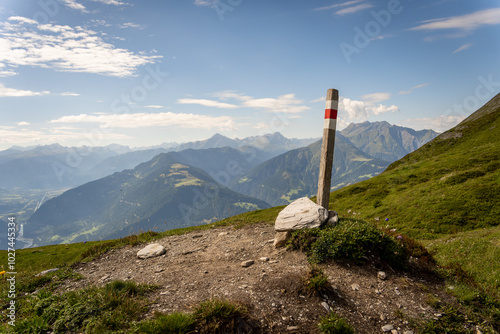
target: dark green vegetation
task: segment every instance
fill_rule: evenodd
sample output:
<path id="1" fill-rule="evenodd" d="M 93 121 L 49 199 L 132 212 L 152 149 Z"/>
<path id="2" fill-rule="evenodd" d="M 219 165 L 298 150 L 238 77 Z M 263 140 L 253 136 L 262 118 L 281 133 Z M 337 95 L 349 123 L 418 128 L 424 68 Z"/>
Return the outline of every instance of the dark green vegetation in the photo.
<path id="1" fill-rule="evenodd" d="M 50 331 L 54 333 L 92 333 L 96 334 L 105 333 L 184 333 L 194 330 L 204 333 L 222 333 L 231 332 L 235 328 L 253 328 L 247 314 L 247 307 L 241 303 L 218 299 L 205 300 L 195 307 L 192 313 L 179 313 L 167 314 L 157 313 L 150 320 L 142 320 L 149 309 L 150 302 L 148 298 L 154 298 L 153 294 L 159 287 L 151 285 L 138 285 L 131 281 L 113 281 L 100 288 L 93 286 L 80 290 L 58 294 L 53 291 L 63 279 L 80 279 L 69 271 L 59 272 L 39 277 L 33 276 L 18 285 L 17 294 L 30 293 L 26 298 L 17 298 L 16 326 L 0 328 L 0 332 L 7 333 L 41 334 Z M 0 320 L 4 326 L 9 319 L 3 312 Z M 6 292 L 3 288 L 1 294 L 3 300 L 6 296 Z"/>
<path id="2" fill-rule="evenodd" d="M 298 198 L 306 196 L 314 196 L 317 191 L 321 146 L 321 140 L 306 147 L 293 150 L 265 162 L 256 167 L 238 179 L 233 180 L 229 187 L 236 191 L 265 201 L 273 205 L 280 205 L 287 204 Z M 371 177 L 380 173 L 390 164 L 381 160 L 375 159 L 353 146 L 346 138 L 337 133 L 334 154 L 333 188 L 339 188 Z"/>
<path id="3" fill-rule="evenodd" d="M 360 265 L 367 262 L 378 262 L 382 260 L 392 266 L 403 269 L 407 267 L 409 258 L 413 257 L 413 262 L 423 268 L 431 268 L 434 262 L 423 246 L 419 245 L 415 240 L 402 235 L 392 236 L 371 224 L 359 219 L 340 219 L 336 226 L 319 229 L 301 230 L 293 232 L 289 244 L 292 249 L 304 251 L 308 256 L 311 263 L 321 263 L 329 261 L 343 261 Z"/>
<path id="4" fill-rule="evenodd" d="M 208 223 L 247 211 L 270 207 L 267 203 L 236 193 L 218 184 L 205 172 L 199 169 L 181 164 L 171 153 L 159 155 L 147 163 L 141 164 L 132 170 L 126 170 L 70 190 L 60 196 L 48 201 L 32 215 L 25 226 L 26 236 L 35 239 L 35 243 L 39 245 L 55 243 L 110 239 L 137 233 L 142 230 L 155 230 L 159 231 Z"/>
<path id="5" fill-rule="evenodd" d="M 329 334 L 354 334 L 355 332 L 352 327 L 345 318 L 339 318 L 336 314 L 332 312 L 328 317 L 322 318 L 318 326 L 322 333 Z"/>

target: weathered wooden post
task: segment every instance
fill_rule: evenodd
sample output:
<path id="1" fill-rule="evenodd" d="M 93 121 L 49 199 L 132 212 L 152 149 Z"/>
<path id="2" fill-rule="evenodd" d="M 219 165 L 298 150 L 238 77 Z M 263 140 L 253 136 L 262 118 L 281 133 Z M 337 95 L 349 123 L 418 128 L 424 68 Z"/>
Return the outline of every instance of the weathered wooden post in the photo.
<path id="1" fill-rule="evenodd" d="M 334 89 L 328 89 L 327 94 L 326 101 L 324 125 L 320 167 L 318 184 L 317 203 L 327 209 L 329 209 L 329 201 L 330 193 L 334 151 L 336 123 L 338 108 L 338 101 L 339 99 L 338 90 Z"/>

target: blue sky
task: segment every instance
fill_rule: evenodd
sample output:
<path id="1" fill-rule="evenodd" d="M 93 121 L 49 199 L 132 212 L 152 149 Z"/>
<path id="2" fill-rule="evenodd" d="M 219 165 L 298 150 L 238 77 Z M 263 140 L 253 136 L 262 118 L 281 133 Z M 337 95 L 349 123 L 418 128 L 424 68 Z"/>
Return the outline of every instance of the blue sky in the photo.
<path id="1" fill-rule="evenodd" d="M 320 0 L 301 1 L 223 0 L 3 0 L 0 5 L 0 148 L 56 143 L 68 146 L 100 146 L 117 143 L 134 147 L 205 139 L 217 132 L 230 137 L 244 137 L 278 131 L 288 137 L 320 137 L 322 133 L 325 98 L 328 87 L 339 89 L 341 98 L 338 117 L 338 130 L 352 122 L 385 121 L 418 129 L 431 128 L 440 132 L 452 127 L 500 91 L 500 1 L 484 0 L 398 1 L 352 0 L 342 1 Z"/>

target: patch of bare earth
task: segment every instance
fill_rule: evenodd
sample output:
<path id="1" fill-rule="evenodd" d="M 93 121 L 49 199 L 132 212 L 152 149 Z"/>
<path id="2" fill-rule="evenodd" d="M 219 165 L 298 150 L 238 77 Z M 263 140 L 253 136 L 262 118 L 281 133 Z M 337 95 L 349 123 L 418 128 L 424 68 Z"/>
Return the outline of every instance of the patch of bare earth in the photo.
<path id="1" fill-rule="evenodd" d="M 381 333 L 383 326 L 392 325 L 397 333 L 412 331 L 406 318 L 432 318 L 440 316 L 426 302 L 430 295 L 445 300 L 451 298 L 444 295 L 441 283 L 427 279 L 414 277 L 409 274 L 389 269 L 385 281 L 378 278 L 376 265 L 352 266 L 330 263 L 321 266 L 334 290 L 327 295 L 311 294 L 305 287 L 303 281 L 311 266 L 302 252 L 273 248 L 274 225 L 260 224 L 236 229 L 232 227 L 223 227 L 189 233 L 184 235 L 167 237 L 157 241 L 167 249 L 167 253 L 159 257 L 141 260 L 136 257 L 137 252 L 146 245 L 141 245 L 110 251 L 94 261 L 77 265 L 75 270 L 84 276 L 80 281 L 67 281 L 60 291 L 79 289 L 92 285 L 101 286 L 113 280 L 132 280 L 138 283 L 160 285 L 160 289 L 150 295 L 150 317 L 156 310 L 165 313 L 191 311 L 200 301 L 215 297 L 242 302 L 250 307 L 250 318 L 261 325 L 256 332 L 273 333 L 318 333 L 318 321 L 332 311 L 345 318 L 355 327 L 357 333 Z M 242 267 L 242 261 L 254 260 L 250 267 Z"/>

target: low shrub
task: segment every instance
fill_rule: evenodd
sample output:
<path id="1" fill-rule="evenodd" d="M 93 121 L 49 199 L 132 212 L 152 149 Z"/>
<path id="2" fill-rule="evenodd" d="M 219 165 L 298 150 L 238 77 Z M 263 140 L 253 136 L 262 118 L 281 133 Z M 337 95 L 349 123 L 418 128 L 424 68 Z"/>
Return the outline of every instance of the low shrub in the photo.
<path id="1" fill-rule="evenodd" d="M 296 249 L 304 251 L 308 255 L 310 263 L 321 263 L 330 260 L 340 260 L 357 264 L 362 264 L 368 260 L 370 256 L 378 255 L 379 258 L 397 267 L 405 267 L 407 260 L 407 256 L 405 248 L 390 236 L 384 233 L 373 225 L 361 220 L 343 218 L 336 226 L 319 229 L 300 230 L 292 233 L 292 237 L 289 243 L 292 249 Z"/>

